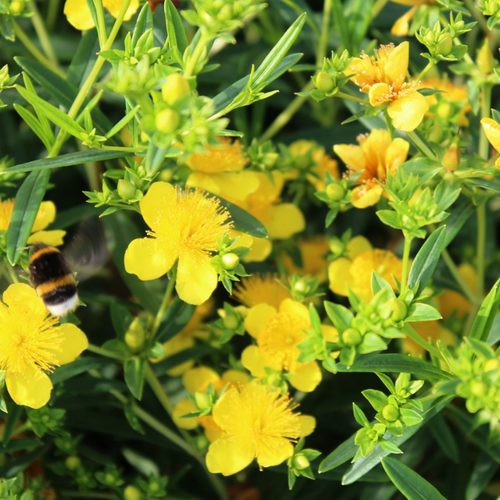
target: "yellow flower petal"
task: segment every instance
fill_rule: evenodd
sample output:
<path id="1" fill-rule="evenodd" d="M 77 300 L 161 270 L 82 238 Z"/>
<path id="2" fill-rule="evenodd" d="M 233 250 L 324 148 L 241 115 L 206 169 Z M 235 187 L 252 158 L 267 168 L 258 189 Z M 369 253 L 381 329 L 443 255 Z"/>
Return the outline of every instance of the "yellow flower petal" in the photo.
<path id="1" fill-rule="evenodd" d="M 403 131 L 412 131 L 419 126 L 425 114 L 428 109 L 428 105 L 427 101 L 423 95 L 416 91 L 412 91 L 406 96 L 393 101 L 389 106 L 387 111 L 393 122 L 394 127 Z"/>
<path id="2" fill-rule="evenodd" d="M 366 166 L 366 159 L 365 154 L 361 146 L 344 144 L 334 145 L 334 150 L 336 154 L 337 154 L 350 170 L 357 171 L 364 170 Z"/>
<path id="3" fill-rule="evenodd" d="M 213 370 L 204 366 L 200 366 L 192 369 L 183 374 L 182 380 L 184 386 L 189 393 L 192 394 L 196 392 L 204 392 L 210 383 L 214 385 L 218 383 L 220 379 L 219 375 Z"/>
<path id="4" fill-rule="evenodd" d="M 286 239 L 299 232 L 303 231 L 305 227 L 305 220 L 301 211 L 296 205 L 289 203 L 280 204 L 271 206 L 266 210 L 266 229 L 270 237 L 280 239 Z"/>
<path id="5" fill-rule="evenodd" d="M 391 34 L 402 37 L 408 35 L 409 29 L 409 24 L 415 13 L 418 8 L 414 7 L 403 15 L 396 21 L 391 30 Z"/>
<path id="6" fill-rule="evenodd" d="M 39 231 L 33 234 L 28 238 L 27 243 L 29 245 L 36 243 L 44 243 L 51 246 L 59 246 L 63 244 L 63 238 L 66 234 L 66 231 L 62 230 L 52 230 L 50 231 Z"/>
<path id="7" fill-rule="evenodd" d="M 47 226 L 55 220 L 56 210 L 55 204 L 51 201 L 46 201 L 41 203 L 39 210 L 35 219 L 34 224 L 32 228 L 32 232 L 34 232 L 45 229 Z"/>
<path id="8" fill-rule="evenodd" d="M 66 0 L 64 8 L 64 13 L 66 16 L 69 23 L 75 28 L 79 30 L 88 30 L 94 27 L 94 22 L 89 9 L 85 0 Z"/>
<path id="9" fill-rule="evenodd" d="M 261 303 L 253 307 L 249 310 L 244 322 L 247 331 L 252 337 L 257 338 L 260 332 L 264 326 L 267 321 L 277 313 L 276 309 L 272 306 L 265 303 Z"/>
<path id="10" fill-rule="evenodd" d="M 235 474 L 242 470 L 250 464 L 254 457 L 252 451 L 249 447 L 242 447 L 231 437 L 222 437 L 211 444 L 206 459 L 207 469 L 212 473 L 220 473 L 225 476 Z"/>
<path id="11" fill-rule="evenodd" d="M 280 312 L 289 313 L 293 315 L 299 316 L 305 320 L 306 322 L 310 322 L 309 310 L 305 305 L 298 302 L 290 298 L 285 298 L 281 303 L 279 309 Z"/>
<path id="12" fill-rule="evenodd" d="M 397 168 L 400 164 L 405 162 L 408 154 L 409 148 L 409 143 L 403 139 L 399 138 L 395 138 L 389 145 L 386 152 L 386 164 L 389 169 L 391 173 L 395 174 Z"/>
<path id="13" fill-rule="evenodd" d="M 352 263 L 348 259 L 340 258 L 332 262 L 331 262 L 328 268 L 329 286 L 330 290 L 339 295 L 348 296 L 347 285 L 351 278 L 350 271 Z"/>
<path id="14" fill-rule="evenodd" d="M 88 348 L 88 340 L 86 336 L 76 325 L 70 323 L 66 323 L 59 326 L 58 329 L 62 338 L 62 342 L 60 345 L 58 351 L 54 350 L 55 356 L 59 364 L 62 365 L 69 363 L 75 360 L 82 352 Z"/>
<path id="15" fill-rule="evenodd" d="M 369 101 L 372 106 L 376 107 L 381 105 L 386 102 L 391 101 L 391 86 L 384 82 L 380 82 L 371 86 L 369 90 Z"/>
<path id="16" fill-rule="evenodd" d="M 151 186 L 145 196 L 141 199 L 140 204 L 141 213 L 145 221 L 152 230 L 156 232 L 161 231 L 164 212 L 168 211 L 173 204 L 174 206 L 177 195 L 175 188 L 171 184 L 164 182 L 154 182 Z"/>
<path id="17" fill-rule="evenodd" d="M 339 338 L 339 336 L 338 332 L 336 328 L 330 325 L 321 325 L 321 329 L 323 338 L 327 341 L 333 343 L 334 343 L 338 342 Z"/>
<path id="18" fill-rule="evenodd" d="M 196 417 L 182 418 L 183 416 L 193 412 L 197 410 L 197 407 L 188 399 L 184 399 L 177 403 L 172 413 L 172 418 L 177 427 L 188 430 L 192 430 L 196 429 L 199 425 L 198 421 Z"/>
<path id="19" fill-rule="evenodd" d="M 500 125 L 494 120 L 490 118 L 484 118 L 481 120 L 481 124 L 486 135 L 489 141 L 493 146 L 496 150 L 500 152 Z"/>
<path id="20" fill-rule="evenodd" d="M 234 385 L 243 385 L 249 382 L 249 377 L 248 373 L 238 370 L 231 369 L 224 372 L 222 376 L 222 380 L 226 383 L 230 383 Z"/>
<path id="21" fill-rule="evenodd" d="M 22 307 L 29 303 L 30 314 L 31 314 L 43 320 L 47 314 L 47 309 L 32 287 L 24 283 L 18 283 L 9 286 L 3 293 L 3 301 L 10 307 Z"/>
<path id="22" fill-rule="evenodd" d="M 262 467 L 269 467 L 279 465 L 293 455 L 294 448 L 291 442 L 284 438 L 277 437 L 275 438 L 268 438 L 267 446 L 261 450 L 257 458 L 258 464 Z"/>
<path id="23" fill-rule="evenodd" d="M 183 351 L 194 346 L 195 344 L 193 337 L 179 334 L 163 344 L 164 349 L 167 357 L 172 355 Z M 179 376 L 191 368 L 194 364 L 194 360 L 189 360 L 167 371 L 167 374 L 171 376 Z"/>
<path id="24" fill-rule="evenodd" d="M 372 246 L 368 239 L 363 236 L 356 236 L 350 240 L 346 245 L 349 252 L 348 256 L 351 260 L 360 254 L 370 250 L 372 250 Z"/>
<path id="25" fill-rule="evenodd" d="M 222 432 L 220 430 L 214 429 L 204 428 L 204 433 L 209 442 L 212 443 L 219 439 L 223 436 Z"/>
<path id="26" fill-rule="evenodd" d="M 121 9 L 124 0 L 103 0 L 103 6 L 110 12 L 113 17 L 117 18 Z M 139 0 L 132 0 L 126 13 L 124 19 L 126 21 L 130 19 L 135 13 L 139 7 Z"/>
<path id="27" fill-rule="evenodd" d="M 6 373 L 6 384 L 8 392 L 16 404 L 30 407 L 36 409 L 43 407 L 49 401 L 53 385 L 48 376 L 41 370 L 31 365 L 27 365 L 23 373 Z"/>
<path id="28" fill-rule="evenodd" d="M 208 300 L 217 286 L 218 280 L 217 272 L 210 262 L 210 257 L 206 254 L 191 252 L 186 252 L 180 255 L 177 273 L 176 284 L 176 290 L 180 299 L 189 304 L 198 305 L 203 303 Z"/>
<path id="29" fill-rule="evenodd" d="M 244 259 L 245 262 L 261 262 L 265 260 L 270 254 L 272 250 L 272 243 L 269 238 L 264 238 L 252 237 L 251 250 L 250 252 Z M 248 246 L 242 244 L 242 246 Z"/>
<path id="30" fill-rule="evenodd" d="M 128 273 L 137 275 L 143 281 L 156 279 L 167 273 L 173 265 L 177 256 L 172 252 L 165 252 L 161 241 L 153 238 L 144 238 L 142 239 L 136 239 L 131 242 L 126 251 L 124 259 L 125 269 Z"/>
<path id="31" fill-rule="evenodd" d="M 299 420 L 300 418 L 301 433 L 301 437 L 305 437 L 310 435 L 311 434 L 312 434 L 315 429 L 316 425 L 316 421 L 315 417 L 308 415 L 300 415 Z"/>
<path id="32" fill-rule="evenodd" d="M 260 348 L 254 345 L 250 345 L 244 349 L 241 355 L 241 361 L 243 366 L 250 371 L 251 375 L 258 378 L 263 378 L 267 376 L 265 369 L 265 367 L 269 366 L 267 358 L 263 354 Z"/>
<path id="33" fill-rule="evenodd" d="M 384 191 L 383 187 L 373 182 L 368 181 L 364 184 L 353 189 L 351 193 L 351 202 L 354 207 L 361 209 L 371 206 L 375 205 L 380 199 Z"/>
<path id="34" fill-rule="evenodd" d="M 312 392 L 318 386 L 322 379 L 321 371 L 316 361 L 313 361 L 308 363 L 299 365 L 299 367 L 289 379 L 290 384 L 297 389 L 304 392 Z"/>
<path id="35" fill-rule="evenodd" d="M 385 72 L 392 85 L 400 86 L 404 81 L 408 71 L 409 59 L 409 42 L 406 41 L 395 47 L 388 57 L 385 67 Z"/>

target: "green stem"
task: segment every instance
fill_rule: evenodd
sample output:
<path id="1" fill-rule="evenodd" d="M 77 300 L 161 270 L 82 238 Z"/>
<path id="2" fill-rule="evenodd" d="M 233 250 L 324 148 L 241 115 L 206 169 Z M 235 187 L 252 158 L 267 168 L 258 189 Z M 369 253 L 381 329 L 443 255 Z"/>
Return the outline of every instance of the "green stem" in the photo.
<path id="1" fill-rule="evenodd" d="M 5 266 L 7 270 L 8 275 L 13 283 L 19 283 L 19 279 L 14 270 L 12 266 L 8 263 L 6 263 Z"/>
<path id="2" fill-rule="evenodd" d="M 332 0 L 325 0 L 323 8 L 323 21 L 321 33 L 316 53 L 316 66 L 321 67 L 323 60 L 325 56 L 329 38 L 329 29 L 330 21 L 332 16 L 331 14 Z"/>
<path id="3" fill-rule="evenodd" d="M 335 97 L 339 97 L 345 99 L 351 100 L 359 103 L 364 105 L 368 105 L 369 101 L 366 99 L 358 98 L 349 94 L 344 93 L 339 91 L 335 95 Z"/>
<path id="4" fill-rule="evenodd" d="M 46 22 L 46 26 L 48 31 L 52 31 L 55 25 L 59 11 L 60 4 L 60 0 L 49 0 L 48 10 L 47 15 Z"/>
<path id="5" fill-rule="evenodd" d="M 100 47 L 103 47 L 105 44 L 107 39 L 106 22 L 105 24 L 104 10 L 102 0 L 94 0 L 94 5 L 96 9 L 97 15 L 97 28 Z"/>
<path id="6" fill-rule="evenodd" d="M 151 337 L 153 340 L 157 332 L 165 314 L 165 313 L 169 306 L 173 291 L 176 279 L 177 268 L 177 264 L 175 264 L 171 272 L 171 276 L 168 283 L 162 302 L 158 310 L 153 326 L 151 334 Z"/>
<path id="7" fill-rule="evenodd" d="M 433 346 L 428 342 L 421 337 L 413 328 L 410 324 L 406 324 L 403 328 L 404 333 L 412 340 L 421 347 L 427 351 L 442 360 L 442 356 L 439 350 Z"/>
<path id="8" fill-rule="evenodd" d="M 154 373 L 150 365 L 146 362 L 145 371 L 145 378 L 146 380 L 157 397 L 157 398 L 169 416 L 172 417 L 173 410 L 173 406 L 163 388 L 160 382 Z"/>
<path id="9" fill-rule="evenodd" d="M 15 19 L 12 19 L 14 29 L 16 36 L 26 48 L 32 55 L 36 59 L 45 66 L 53 71 L 62 77 L 65 77 L 64 73 L 47 58 L 36 46 L 26 34 L 20 26 Z"/>
<path id="10" fill-rule="evenodd" d="M 58 68 L 60 71 L 58 60 L 54 50 L 51 43 L 45 24 L 39 13 L 38 9 L 34 0 L 30 0 L 29 4 L 29 8 L 32 12 L 31 20 L 36 32 L 41 45 L 44 51 L 48 58 L 51 62 L 53 66 Z"/>
<path id="11" fill-rule="evenodd" d="M 478 307 L 481 302 L 483 297 L 485 272 L 485 255 L 486 233 L 486 203 L 483 203 L 477 207 L 477 239 L 478 237 L 477 246 L 477 288 L 476 292 Z"/>
<path id="12" fill-rule="evenodd" d="M 412 239 L 408 238 L 405 238 L 403 255 L 402 268 L 401 291 L 402 294 L 406 289 L 408 275 L 408 271 L 410 256 L 410 254 Z"/>
<path id="13" fill-rule="evenodd" d="M 421 80 L 425 75 L 428 71 L 434 67 L 436 63 L 433 61 L 431 60 L 430 59 L 425 67 L 415 79 L 417 81 Z"/>
<path id="14" fill-rule="evenodd" d="M 388 0 L 377 0 L 377 1 L 371 10 L 371 19 L 374 19 L 388 2 Z"/>
<path id="15" fill-rule="evenodd" d="M 98 354 L 102 356 L 123 361 L 125 357 L 119 354 L 105 349 L 94 345 L 89 343 L 87 350 L 96 354 Z"/>
<path id="16" fill-rule="evenodd" d="M 184 77 L 188 78 L 192 76 L 199 59 L 209 40 L 209 38 L 204 29 L 201 34 L 197 44 L 194 50 L 188 59 L 184 73 Z"/>
<path id="17" fill-rule="evenodd" d="M 415 146 L 423 152 L 426 156 L 432 160 L 437 161 L 437 157 L 427 145 L 414 131 L 410 131 L 412 132 L 407 132 L 407 135 L 411 141 L 415 144 Z"/>
<path id="18" fill-rule="evenodd" d="M 96 61 L 92 70 L 89 74 L 83 85 L 80 89 L 74 102 L 68 112 L 68 117 L 74 119 L 78 113 L 94 83 L 105 61 L 105 59 L 99 56 Z M 103 51 L 110 49 L 118 33 L 123 21 L 125 15 L 132 0 L 124 0 L 121 9 L 110 34 L 106 41 Z M 66 132 L 61 129 L 57 136 L 53 146 L 50 151 L 48 157 L 52 157 L 57 156 L 66 138 Z"/>
<path id="19" fill-rule="evenodd" d="M 477 300 L 476 296 L 467 284 L 460 274 L 457 267 L 453 261 L 448 251 L 446 249 L 442 251 L 442 256 L 444 261 L 453 277 L 461 289 L 463 293 L 472 304 L 476 304 Z"/>

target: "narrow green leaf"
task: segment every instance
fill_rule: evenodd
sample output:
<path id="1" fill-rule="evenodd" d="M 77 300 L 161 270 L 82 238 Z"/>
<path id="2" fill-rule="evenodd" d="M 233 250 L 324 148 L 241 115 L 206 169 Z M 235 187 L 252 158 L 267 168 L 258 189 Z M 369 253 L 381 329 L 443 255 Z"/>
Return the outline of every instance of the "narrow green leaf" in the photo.
<path id="1" fill-rule="evenodd" d="M 147 31 L 153 28 L 153 14 L 151 8 L 147 2 L 142 8 L 137 19 L 134 29 L 131 42 L 133 48 L 135 48 L 141 36 Z"/>
<path id="2" fill-rule="evenodd" d="M 423 321 L 429 321 L 438 320 L 442 318 L 442 317 L 438 310 L 432 306 L 428 304 L 422 303 L 415 303 L 410 306 L 408 311 L 408 315 L 406 321 L 416 322 Z"/>
<path id="3" fill-rule="evenodd" d="M 97 54 L 100 49 L 98 38 L 96 30 L 88 30 L 82 36 L 74 56 L 71 61 L 67 72 L 66 81 L 71 85 L 78 89 L 89 73 L 94 65 L 97 58 Z M 67 97 L 71 99 L 71 95 Z"/>
<path id="4" fill-rule="evenodd" d="M 181 55 L 183 54 L 188 45 L 187 39 L 182 20 L 177 9 L 173 4 L 171 0 L 166 0 L 164 4 L 165 17 L 169 44 L 169 48 L 178 48 Z"/>
<path id="5" fill-rule="evenodd" d="M 349 460 L 351 460 L 357 452 L 358 448 L 354 443 L 355 436 L 354 435 L 345 441 L 340 445 L 321 462 L 320 466 L 318 471 L 320 474 L 336 468 Z"/>
<path id="6" fill-rule="evenodd" d="M 445 455 L 454 463 L 459 463 L 460 459 L 459 448 L 448 424 L 441 414 L 438 414 L 429 422 L 428 427 L 432 435 Z"/>
<path id="7" fill-rule="evenodd" d="M 324 304 L 325 309 L 329 317 L 338 331 L 342 333 L 349 328 L 352 320 L 354 316 L 347 308 L 341 305 L 337 304 L 327 301 L 325 301 Z"/>
<path id="8" fill-rule="evenodd" d="M 155 340 L 162 343 L 167 341 L 180 332 L 187 324 L 191 319 L 195 311 L 196 307 L 176 298 L 169 307 L 165 316 L 161 322 L 157 336 Z"/>
<path id="9" fill-rule="evenodd" d="M 408 284 L 412 289 L 419 282 L 419 287 L 417 293 L 424 289 L 430 279 L 439 260 L 442 251 L 445 247 L 446 233 L 446 226 L 443 226 L 434 231 L 427 239 L 417 254 L 413 262 L 408 278 Z"/>
<path id="10" fill-rule="evenodd" d="M 9 444 L 12 435 L 20 419 L 24 412 L 24 406 L 19 406 L 14 403 L 9 406 L 9 412 L 6 419 L 2 437 L 2 442 L 5 447 Z"/>
<path id="11" fill-rule="evenodd" d="M 343 48 L 347 49 L 349 53 L 354 53 L 352 45 L 351 38 L 349 31 L 349 24 L 345 16 L 341 0 L 333 0 L 332 2 L 333 18 L 335 26 L 340 38 Z"/>
<path id="12" fill-rule="evenodd" d="M 145 363 L 145 359 L 135 356 L 125 361 L 124 369 L 124 375 L 125 381 L 131 393 L 136 399 L 141 400 L 144 384 Z"/>
<path id="13" fill-rule="evenodd" d="M 383 289 L 387 289 L 392 291 L 392 294 L 395 298 L 395 295 L 389 282 L 388 282 L 383 278 L 375 271 L 373 269 L 371 277 L 371 284 L 372 294 L 374 295 Z"/>
<path id="14" fill-rule="evenodd" d="M 475 462 L 466 488 L 465 495 L 465 500 L 476 500 L 488 485 L 495 474 L 500 467 L 500 465 L 487 454 L 483 452 Z"/>
<path id="15" fill-rule="evenodd" d="M 365 36 L 370 25 L 370 22 L 372 18 L 372 7 L 375 0 L 353 0 L 349 6 L 350 11 L 349 13 L 354 15 L 348 15 L 348 27 L 349 31 L 352 35 L 352 48 L 355 53 L 360 51 L 360 45 Z"/>
<path id="16" fill-rule="evenodd" d="M 23 246 L 24 248 L 30 235 L 37 214 L 47 188 L 50 175 L 50 171 L 46 170 L 41 172 L 33 172 L 27 176 L 16 195 L 14 207 L 7 232 L 7 257 L 12 266 L 18 262 Z"/>
<path id="17" fill-rule="evenodd" d="M 3 444 L 1 448 L 0 447 L 0 452 L 6 453 L 19 451 L 34 448 L 35 448 L 44 444 L 41 441 L 33 439 L 21 438 L 11 440 L 8 444 Z"/>
<path id="18" fill-rule="evenodd" d="M 24 470 L 38 458 L 44 453 L 46 453 L 46 447 L 40 447 L 35 450 L 28 453 L 24 454 L 18 458 L 12 459 L 6 461 L 4 466 L 0 470 L 0 477 L 5 478 L 9 478 L 14 477 L 20 473 Z"/>
<path id="19" fill-rule="evenodd" d="M 47 134 L 46 128 L 41 125 L 41 124 L 35 116 L 22 106 L 18 104 L 14 104 L 14 108 L 21 117 L 28 125 L 42 142 L 47 150 L 51 149 L 54 139 L 52 131 L 50 130 L 51 134 Z"/>
<path id="20" fill-rule="evenodd" d="M 459 202 L 453 206 L 451 210 L 449 211 L 450 215 L 446 220 L 446 231 L 445 248 L 448 246 L 462 228 L 465 223 L 468 219 L 475 211 L 475 207 L 470 202 L 462 203 Z"/>
<path id="21" fill-rule="evenodd" d="M 111 317 L 114 329 L 117 335 L 120 340 L 124 340 L 126 334 L 134 318 L 130 313 L 127 308 L 122 305 L 118 303 L 114 300 L 111 304 L 110 310 L 111 314 Z"/>
<path id="22" fill-rule="evenodd" d="M 47 158 L 20 164 L 5 170 L 5 172 L 30 172 L 48 169 L 65 167 L 100 161 L 104 161 L 133 155 L 132 153 L 119 151 L 97 150 L 87 150 L 73 153 L 64 154 L 54 158 Z"/>
<path id="23" fill-rule="evenodd" d="M 101 369 L 105 366 L 109 366 L 110 364 L 115 363 L 115 361 L 101 357 L 81 356 L 72 362 L 57 368 L 53 373 L 49 375 L 52 382 L 55 385 L 59 383 L 72 378 L 82 373 L 86 373 L 90 370 Z"/>
<path id="24" fill-rule="evenodd" d="M 409 174 L 421 177 L 428 174 L 437 168 L 441 168 L 441 163 L 430 159 L 426 157 L 420 157 L 407 161 L 399 166 Z"/>
<path id="25" fill-rule="evenodd" d="M 440 494 L 438 490 L 426 480 L 417 473 L 401 462 L 392 458 L 387 457 L 382 460 L 382 465 L 389 478 L 402 494 L 409 500 L 446 500 L 446 498 Z"/>
<path id="26" fill-rule="evenodd" d="M 485 341 L 487 340 L 500 304 L 500 278 L 492 288 L 482 303 L 474 321 L 469 336 L 470 338 Z"/>
<path id="27" fill-rule="evenodd" d="M 225 207 L 230 212 L 232 221 L 233 221 L 235 229 L 255 237 L 264 238 L 268 237 L 266 228 L 264 226 L 257 218 L 238 206 L 226 200 L 215 195 L 212 195 L 220 200 L 221 205 Z"/>

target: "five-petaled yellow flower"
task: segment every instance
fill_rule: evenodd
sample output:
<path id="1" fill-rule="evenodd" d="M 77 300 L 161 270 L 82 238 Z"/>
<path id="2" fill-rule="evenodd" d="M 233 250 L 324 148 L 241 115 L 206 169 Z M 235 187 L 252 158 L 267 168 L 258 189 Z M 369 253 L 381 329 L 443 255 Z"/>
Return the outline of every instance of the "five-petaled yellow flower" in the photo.
<path id="1" fill-rule="evenodd" d="M 396 47 L 392 44 L 380 46 L 380 49 L 375 51 L 375 57 L 371 57 L 363 52 L 359 58 L 354 58 L 345 73 L 349 75 L 355 75 L 350 78 L 362 91 L 368 94 L 370 104 L 375 107 L 388 104 L 387 112 L 392 120 L 395 128 L 405 131 L 413 131 L 421 122 L 428 108 L 428 104 L 424 96 L 417 91 L 418 82 L 405 82 L 408 71 L 409 57 L 409 42 L 404 42 Z"/>
<path id="2" fill-rule="evenodd" d="M 155 182 L 140 202 L 140 209 L 145 221 L 151 229 L 147 238 L 132 240 L 125 254 L 125 268 L 127 272 L 137 275 L 141 280 L 150 280 L 158 278 L 166 274 L 178 259 L 178 266 L 176 280 L 176 289 L 180 299 L 190 304 L 198 305 L 206 301 L 215 289 L 218 281 L 217 273 L 211 262 L 211 253 L 217 249 L 217 242 L 232 227 L 228 220 L 230 216 L 229 212 L 222 207 L 216 198 L 210 197 L 199 190 L 184 190 L 165 182 Z"/>
<path id="3" fill-rule="evenodd" d="M 288 289 L 277 281 L 277 275 L 267 274 L 263 275 L 253 274 L 249 278 L 242 278 L 241 282 L 236 284 L 234 288 L 233 294 L 241 303 L 250 308 L 262 303 L 265 303 L 278 309 L 282 301 L 292 297 Z"/>
<path id="4" fill-rule="evenodd" d="M 352 205 L 358 208 L 364 208 L 374 205 L 379 201 L 384 189 L 378 182 L 385 183 L 388 170 L 394 175 L 399 165 L 406 161 L 410 143 L 400 138 L 392 140 L 388 130 L 374 129 L 369 134 L 363 134 L 356 137 L 360 146 L 354 145 L 341 144 L 333 146 L 335 153 L 341 158 L 352 173 L 363 170 L 363 172 L 357 181 L 358 186 L 352 190 Z"/>
<path id="5" fill-rule="evenodd" d="M 500 124 L 494 120 L 490 118 L 484 118 L 481 120 L 481 124 L 486 135 L 489 141 L 498 153 L 500 153 Z M 500 168 L 500 156 L 496 160 L 495 165 Z"/>
<path id="6" fill-rule="evenodd" d="M 206 460 L 208 470 L 213 473 L 220 473 L 226 476 L 234 474 L 244 469 L 256 458 L 260 467 L 267 467 L 279 465 L 293 454 L 293 441 L 312 432 L 316 423 L 312 417 L 302 416 L 294 412 L 289 398 L 265 386 L 254 382 L 239 388 L 231 388 L 226 391 L 214 406 L 212 415 L 215 422 L 222 431 L 222 436 L 210 445 Z"/>
<path id="7" fill-rule="evenodd" d="M 87 30 L 92 29 L 95 25 L 92 16 L 85 0 L 66 0 L 64 11 L 69 23 L 78 30 Z M 120 11 L 124 0 L 103 0 L 102 3 L 104 8 L 106 8 L 114 18 L 118 17 Z M 125 15 L 124 20 L 129 20 L 139 8 L 139 0 L 131 0 L 129 7 Z"/>
<path id="8" fill-rule="evenodd" d="M 26 243 L 31 244 L 40 242 L 53 246 L 58 246 L 63 244 L 63 238 L 66 233 L 64 230 L 55 230 L 45 231 L 45 228 L 54 221 L 56 213 L 56 207 L 52 201 L 46 201 L 41 203 L 39 210 L 32 228 L 32 233 Z M 0 231 L 7 230 L 10 223 L 14 206 L 14 199 L 8 199 L 4 201 L 0 200 Z"/>
<path id="9" fill-rule="evenodd" d="M 72 362 L 88 347 L 88 341 L 84 333 L 75 325 L 68 323 L 60 325 L 58 319 L 49 315 L 45 306 L 33 288 L 25 284 L 13 284 L 3 293 L 3 302 L 0 301 L 0 369 L 4 370 L 7 389 L 15 403 L 37 409 L 45 405 L 50 399 L 52 383 L 46 372 L 52 372 L 55 367 Z"/>

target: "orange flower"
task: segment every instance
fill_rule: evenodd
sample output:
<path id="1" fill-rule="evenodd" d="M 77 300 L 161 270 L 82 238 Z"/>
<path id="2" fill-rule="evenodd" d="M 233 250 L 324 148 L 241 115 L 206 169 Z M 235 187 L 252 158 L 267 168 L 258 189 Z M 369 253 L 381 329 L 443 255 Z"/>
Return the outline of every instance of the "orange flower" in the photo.
<path id="1" fill-rule="evenodd" d="M 391 34 L 398 36 L 407 36 L 409 33 L 409 24 L 418 10 L 419 7 L 426 5 L 431 5 L 435 4 L 435 0 L 392 0 L 393 2 L 404 5 L 411 6 L 413 7 L 408 11 L 396 21 L 391 30 Z"/>

